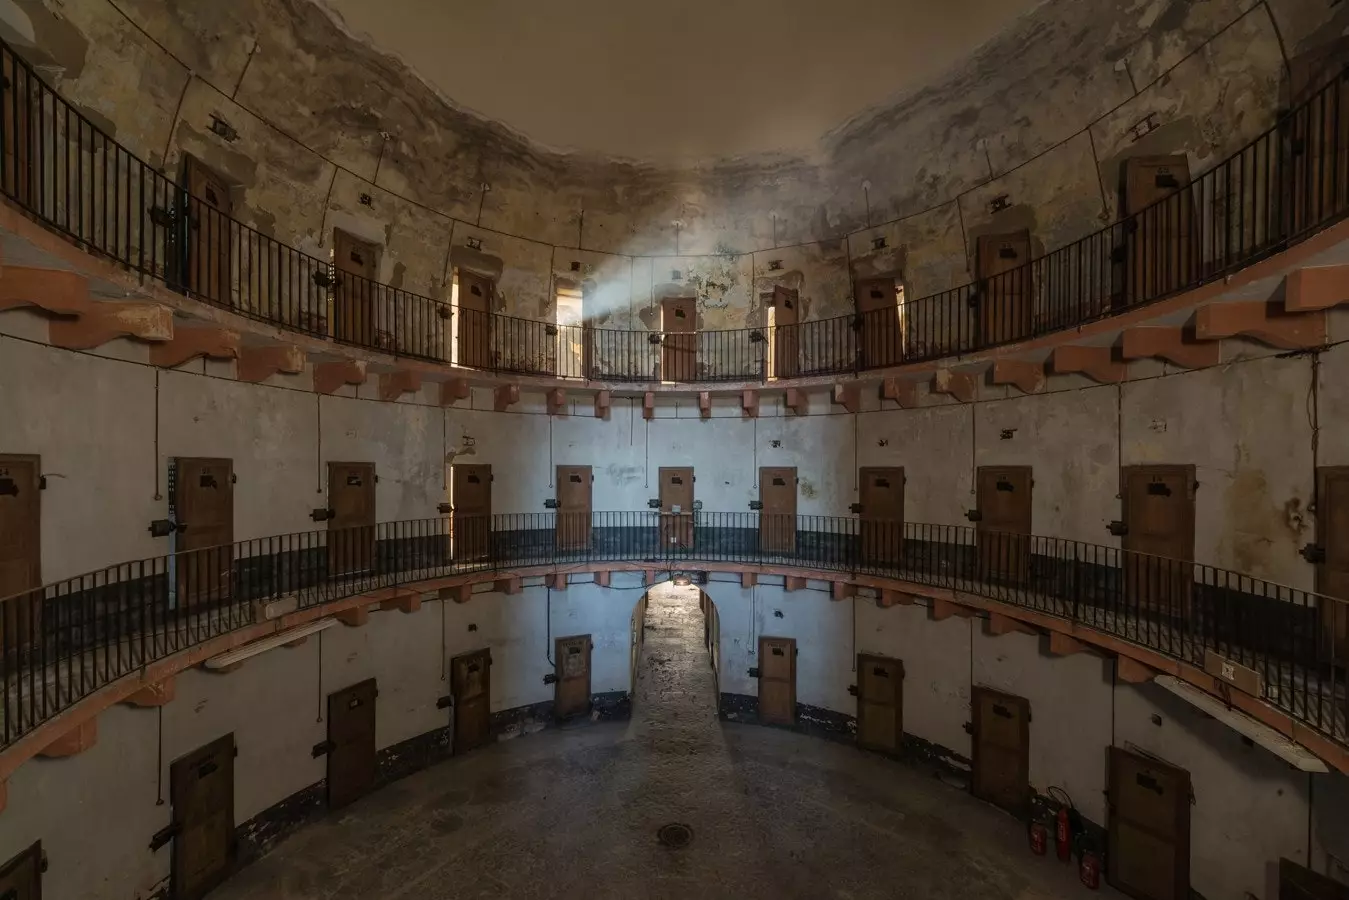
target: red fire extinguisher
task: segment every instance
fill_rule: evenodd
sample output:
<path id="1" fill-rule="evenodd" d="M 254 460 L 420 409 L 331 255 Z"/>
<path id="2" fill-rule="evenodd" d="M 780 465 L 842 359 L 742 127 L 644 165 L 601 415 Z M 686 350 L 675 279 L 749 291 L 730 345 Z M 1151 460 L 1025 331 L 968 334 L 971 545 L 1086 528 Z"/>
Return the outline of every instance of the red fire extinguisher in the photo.
<path id="1" fill-rule="evenodd" d="M 1033 821 L 1030 827 L 1030 844 L 1032 852 L 1038 856 L 1044 856 L 1047 851 L 1047 843 L 1048 831 L 1046 825 L 1040 821 Z"/>
<path id="2" fill-rule="evenodd" d="M 1082 884 L 1088 888 L 1094 890 L 1098 889 L 1100 885 L 1100 858 L 1098 853 L 1090 849 L 1083 849 L 1080 856 L 1079 877 Z"/>
<path id="3" fill-rule="evenodd" d="M 1062 789 L 1051 785 L 1046 792 L 1060 803 L 1055 822 L 1056 855 L 1061 862 L 1069 862 L 1071 857 L 1073 832 L 1070 812 L 1075 812 L 1070 796 Z"/>

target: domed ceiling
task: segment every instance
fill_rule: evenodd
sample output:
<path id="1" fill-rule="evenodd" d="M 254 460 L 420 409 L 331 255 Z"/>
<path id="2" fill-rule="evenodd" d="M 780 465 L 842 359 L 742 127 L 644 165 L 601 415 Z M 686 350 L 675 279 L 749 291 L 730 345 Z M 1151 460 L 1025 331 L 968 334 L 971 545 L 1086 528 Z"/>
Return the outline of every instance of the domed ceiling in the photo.
<path id="1" fill-rule="evenodd" d="M 475 0 L 321 0 L 352 32 L 405 62 L 455 104 L 500 122 L 547 147 L 674 164 L 779 151 L 808 157 L 822 136 L 868 108 L 923 85 L 987 40 L 1040 0 L 684 0 L 661 3 L 638 0 Z"/>

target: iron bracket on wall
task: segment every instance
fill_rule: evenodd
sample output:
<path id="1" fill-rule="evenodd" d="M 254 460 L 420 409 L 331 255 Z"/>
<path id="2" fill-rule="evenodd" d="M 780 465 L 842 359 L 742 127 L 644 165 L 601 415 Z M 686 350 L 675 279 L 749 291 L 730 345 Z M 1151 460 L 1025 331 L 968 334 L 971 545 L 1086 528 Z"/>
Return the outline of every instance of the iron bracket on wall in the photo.
<path id="1" fill-rule="evenodd" d="M 763 510 L 763 505 L 762 501 L 756 501 L 750 501 L 748 505 L 750 510 Z"/>
<path id="2" fill-rule="evenodd" d="M 438 513 L 443 515 L 450 514 L 454 511 L 451 503 L 440 503 L 437 507 Z"/>
<path id="3" fill-rule="evenodd" d="M 649 344 L 657 345 L 662 343 L 662 335 L 659 333 L 652 333 L 648 338 Z"/>
<path id="4" fill-rule="evenodd" d="M 1108 532 L 1113 535 L 1118 537 L 1127 536 L 1129 532 L 1128 523 L 1117 520 L 1109 523 L 1107 527 Z"/>
<path id="5" fill-rule="evenodd" d="M 653 498 L 648 500 L 648 508 L 655 509 L 659 509 L 661 505 L 659 498 Z"/>
<path id="6" fill-rule="evenodd" d="M 547 685 L 555 684 L 558 680 L 558 676 L 554 673 L 549 673 L 543 676 L 543 683 Z"/>
<path id="7" fill-rule="evenodd" d="M 761 676 L 759 667 L 750 667 L 747 671 L 749 677 L 754 678 L 760 678 Z"/>
<path id="8" fill-rule="evenodd" d="M 967 510 L 966 517 L 968 521 L 975 522 L 983 521 L 983 516 L 981 511 L 977 509 Z"/>
<path id="9" fill-rule="evenodd" d="M 335 518 L 335 511 L 330 508 L 317 508 L 312 511 L 310 515 L 311 519 L 316 522 L 328 521 Z"/>
<path id="10" fill-rule="evenodd" d="M 548 509 L 559 509 L 561 505 L 559 500 L 554 498 L 544 499 L 544 507 Z"/>
<path id="11" fill-rule="evenodd" d="M 163 519 L 153 520 L 150 524 L 148 530 L 152 537 L 166 537 L 176 532 L 180 533 L 185 531 L 187 527 L 187 522 L 175 522 L 171 519 Z"/>
<path id="12" fill-rule="evenodd" d="M 446 695 L 437 699 L 436 705 L 437 709 L 445 709 L 453 706 L 453 695 Z"/>
<path id="13" fill-rule="evenodd" d="M 1324 547 L 1320 545 L 1309 543 L 1303 547 L 1300 552 L 1305 561 L 1318 564 L 1326 562 L 1326 555 Z"/>
<path id="14" fill-rule="evenodd" d="M 850 695 L 855 697 L 859 696 L 859 691 L 858 686 L 854 684 L 855 685 L 849 685 L 848 691 Z"/>
<path id="15" fill-rule="evenodd" d="M 852 503 L 849 508 L 851 513 L 856 514 L 861 514 L 863 511 L 863 505 L 860 503 Z"/>
<path id="16" fill-rule="evenodd" d="M 336 749 L 336 744 L 331 740 L 326 740 L 313 746 L 312 751 L 312 757 L 317 758 L 330 753 Z"/>
<path id="17" fill-rule="evenodd" d="M 180 823 L 171 823 L 153 835 L 149 847 L 152 852 L 159 850 L 179 835 L 181 831 L 181 827 Z"/>

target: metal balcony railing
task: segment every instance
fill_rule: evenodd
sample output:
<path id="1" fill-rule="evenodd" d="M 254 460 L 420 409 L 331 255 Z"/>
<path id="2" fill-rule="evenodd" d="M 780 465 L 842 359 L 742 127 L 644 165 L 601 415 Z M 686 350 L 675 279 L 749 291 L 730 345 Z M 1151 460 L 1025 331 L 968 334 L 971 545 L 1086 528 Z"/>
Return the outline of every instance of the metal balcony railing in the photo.
<path id="1" fill-rule="evenodd" d="M 116 680 L 224 634 L 264 621 L 261 603 L 285 598 L 308 610 L 366 592 L 447 576 L 548 567 L 615 562 L 663 570 L 695 570 L 707 564 L 745 564 L 790 574 L 816 572 L 869 576 L 974 595 L 1070 622 L 1199 667 L 1210 650 L 1259 674 L 1261 699 L 1332 740 L 1347 744 L 1345 655 L 1349 652 L 1349 609 L 1344 602 L 1218 568 L 1074 541 L 953 526 L 765 513 L 561 512 L 533 514 L 452 516 L 267 537 L 116 565 L 0 600 L 0 693 L 3 697 L 3 747 Z"/>
<path id="2" fill-rule="evenodd" d="M 0 43 L 3 104 L 0 114 L 0 191 L 42 223 L 79 244 L 173 290 L 248 317 L 324 339 L 407 357 L 492 371 L 611 382 L 740 382 L 866 371 L 963 354 L 1068 329 L 1217 280 L 1338 221 L 1349 211 L 1349 123 L 1343 118 L 1346 89 L 1341 76 L 1283 115 L 1275 126 L 1167 197 L 1099 231 L 999 275 L 884 309 L 806 322 L 718 331 L 670 332 L 610 329 L 530 320 L 451 303 L 340 271 L 331 261 L 296 250 L 222 212 L 219 197 L 197 196 L 134 155 L 59 96 L 10 46 Z"/>

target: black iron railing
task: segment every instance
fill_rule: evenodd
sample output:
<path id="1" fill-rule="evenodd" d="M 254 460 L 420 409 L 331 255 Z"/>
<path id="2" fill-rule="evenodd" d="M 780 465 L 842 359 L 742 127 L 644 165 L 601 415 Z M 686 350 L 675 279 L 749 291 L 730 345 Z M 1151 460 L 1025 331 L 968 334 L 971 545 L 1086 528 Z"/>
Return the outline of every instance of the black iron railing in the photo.
<path id="1" fill-rule="evenodd" d="M 1345 660 L 1349 647 L 1349 610 L 1346 603 L 1217 568 L 1073 541 L 952 526 L 764 513 L 665 513 L 653 511 L 452 516 L 268 537 L 121 564 L 38 588 L 0 602 L 0 682 L 6 746 L 109 683 L 218 636 L 265 621 L 268 601 L 302 609 L 319 607 L 363 592 L 452 576 L 599 562 L 631 563 L 660 570 L 692 570 L 711 563 L 749 564 L 787 573 L 817 571 L 886 578 L 984 597 L 1072 622 L 1200 667 L 1210 651 L 1251 671 L 1260 698 L 1341 744 L 1347 742 Z"/>
<path id="2" fill-rule="evenodd" d="M 93 252 L 206 303 L 314 336 L 402 356 L 501 372 L 537 374 L 567 379 L 637 382 L 752 381 L 871 370 L 967 353 L 1073 327 L 1216 280 L 1339 220 L 1349 209 L 1349 125 L 1343 118 L 1345 79 L 1336 78 L 1235 154 L 1189 182 L 1182 174 L 1157 175 L 1153 189 L 1173 192 L 1096 233 L 990 278 L 886 308 L 796 324 L 768 324 L 728 331 L 628 331 L 514 318 L 490 310 L 491 297 L 456 304 L 371 280 L 368 266 L 308 255 L 231 217 L 227 186 L 209 183 L 181 184 L 142 161 L 60 97 L 9 45 L 0 44 L 4 104 L 0 114 L 0 191 L 43 223 Z"/>

